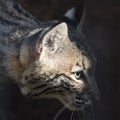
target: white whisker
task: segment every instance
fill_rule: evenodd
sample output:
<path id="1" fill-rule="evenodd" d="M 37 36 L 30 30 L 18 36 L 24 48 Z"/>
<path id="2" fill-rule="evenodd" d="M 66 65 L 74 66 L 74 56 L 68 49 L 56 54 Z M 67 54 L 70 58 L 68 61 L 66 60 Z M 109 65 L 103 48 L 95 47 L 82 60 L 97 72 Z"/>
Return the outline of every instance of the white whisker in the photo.
<path id="1" fill-rule="evenodd" d="M 57 119 L 60 115 L 62 113 L 66 110 L 66 106 L 70 106 L 70 103 L 69 103 L 65 105 L 61 108 L 59 110 L 53 119 L 53 120 L 57 120 Z"/>
<path id="2" fill-rule="evenodd" d="M 66 108 L 64 105 L 61 109 L 60 107 L 60 109 L 55 116 L 53 120 L 57 120 L 57 119 L 59 116 Z"/>
<path id="3" fill-rule="evenodd" d="M 70 119 L 71 120 L 72 120 L 74 113 L 76 107 L 74 107 L 71 114 Z M 74 120 L 74 119 L 73 118 L 73 120 Z"/>

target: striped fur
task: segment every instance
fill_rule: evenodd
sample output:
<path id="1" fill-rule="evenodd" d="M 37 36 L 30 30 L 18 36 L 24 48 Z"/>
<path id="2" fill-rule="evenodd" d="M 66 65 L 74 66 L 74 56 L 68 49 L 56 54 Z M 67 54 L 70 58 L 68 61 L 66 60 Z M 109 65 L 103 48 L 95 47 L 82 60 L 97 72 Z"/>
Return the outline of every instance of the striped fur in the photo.
<path id="1" fill-rule="evenodd" d="M 71 110 L 76 106 L 76 110 L 82 108 L 80 107 L 85 106 L 94 98 L 98 98 L 99 95 L 96 83 L 94 79 L 95 59 L 92 53 L 89 48 L 85 43 L 81 34 L 81 32 L 78 32 L 74 25 L 68 22 L 63 22 L 62 20 L 58 20 L 44 23 L 42 23 L 35 18 L 27 12 L 18 4 L 16 0 L 0 0 L 1 7 L 0 8 L 0 68 L 0 78 L 8 79 L 12 79 L 15 83 L 19 85 L 21 91 L 24 95 L 29 96 L 33 98 L 55 98 L 62 102 L 63 104 Z M 70 106 L 66 106 L 69 102 Z"/>

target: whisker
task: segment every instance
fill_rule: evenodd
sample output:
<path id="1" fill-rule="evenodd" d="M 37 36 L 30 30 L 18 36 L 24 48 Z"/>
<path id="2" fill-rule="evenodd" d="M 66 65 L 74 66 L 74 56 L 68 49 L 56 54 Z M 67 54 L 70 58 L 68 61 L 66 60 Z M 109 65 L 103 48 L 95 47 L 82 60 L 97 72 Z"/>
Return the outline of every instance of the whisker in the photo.
<path id="1" fill-rule="evenodd" d="M 74 111 L 75 112 L 74 116 L 75 120 L 80 120 L 78 117 L 78 112 Z M 76 107 L 75 108 L 76 110 Z"/>
<path id="2" fill-rule="evenodd" d="M 85 109 L 83 108 L 81 109 L 84 119 L 85 120 L 87 120 L 87 115 L 86 117 Z"/>
<path id="3" fill-rule="evenodd" d="M 57 119 L 59 116 L 66 108 L 64 105 L 57 113 L 54 118 L 53 120 L 57 120 Z"/>
<path id="4" fill-rule="evenodd" d="M 95 120 L 95 113 L 94 108 L 92 103 L 90 106 L 92 114 L 92 119 Z"/>
<path id="5" fill-rule="evenodd" d="M 60 115 L 60 114 L 66 110 L 67 108 L 65 107 L 70 105 L 70 103 L 69 103 L 65 105 L 61 108 L 59 110 L 53 119 L 53 120 L 57 120 L 57 119 Z"/>
<path id="6" fill-rule="evenodd" d="M 32 92 L 28 94 L 25 98 L 24 102 L 28 101 L 31 97 L 32 96 Z"/>
<path id="7" fill-rule="evenodd" d="M 78 119 L 79 120 L 81 120 L 80 111 L 81 110 L 77 111 Z"/>
<path id="8" fill-rule="evenodd" d="M 75 107 L 74 107 L 71 114 L 70 119 L 71 120 L 72 120 L 74 113 Z"/>

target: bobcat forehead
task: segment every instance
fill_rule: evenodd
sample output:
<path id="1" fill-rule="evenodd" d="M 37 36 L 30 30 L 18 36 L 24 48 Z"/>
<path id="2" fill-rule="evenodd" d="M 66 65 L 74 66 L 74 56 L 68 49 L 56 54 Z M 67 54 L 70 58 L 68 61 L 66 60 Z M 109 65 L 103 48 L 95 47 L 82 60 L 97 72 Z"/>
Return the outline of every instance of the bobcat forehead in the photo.
<path id="1" fill-rule="evenodd" d="M 81 66 L 74 65 L 72 68 L 71 72 L 73 72 L 82 71 L 83 69 L 83 67 Z"/>

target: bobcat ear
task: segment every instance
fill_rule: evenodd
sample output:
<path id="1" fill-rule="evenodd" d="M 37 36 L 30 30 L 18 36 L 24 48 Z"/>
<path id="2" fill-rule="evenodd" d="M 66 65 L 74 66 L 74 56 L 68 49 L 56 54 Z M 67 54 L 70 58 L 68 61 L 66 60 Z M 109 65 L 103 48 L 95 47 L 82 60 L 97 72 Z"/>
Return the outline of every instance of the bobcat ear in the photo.
<path id="1" fill-rule="evenodd" d="M 74 7 L 70 9 L 64 14 L 65 17 L 72 21 L 76 20 L 75 19 L 76 8 Z"/>
<path id="2" fill-rule="evenodd" d="M 40 41 L 38 45 L 37 43 L 37 52 L 40 53 L 41 53 L 41 50 L 45 49 L 49 49 L 49 51 L 52 50 L 52 52 L 55 48 L 55 45 L 59 42 L 63 40 L 63 38 L 67 36 L 68 34 L 68 28 L 66 23 L 62 22 L 63 23 L 58 24 L 50 29 L 48 30 L 46 30 L 48 31 L 44 33 L 41 39 L 42 39 L 41 42 L 42 40 L 41 44 Z"/>
<path id="3" fill-rule="evenodd" d="M 70 9 L 65 13 L 63 19 L 62 17 L 63 21 L 73 23 L 75 26 L 76 24 L 76 28 L 78 25 L 81 29 L 85 20 L 86 14 L 86 5 L 84 1 L 82 2 L 76 7 L 74 7 Z"/>

